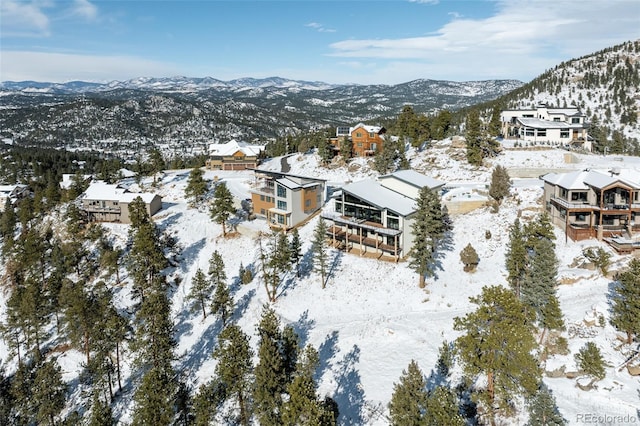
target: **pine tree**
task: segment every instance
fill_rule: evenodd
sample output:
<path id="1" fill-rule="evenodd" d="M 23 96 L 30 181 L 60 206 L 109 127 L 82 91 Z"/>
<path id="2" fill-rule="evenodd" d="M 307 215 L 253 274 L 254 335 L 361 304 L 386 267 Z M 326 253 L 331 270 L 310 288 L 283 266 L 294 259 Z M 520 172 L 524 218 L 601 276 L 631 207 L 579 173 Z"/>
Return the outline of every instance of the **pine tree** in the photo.
<path id="1" fill-rule="evenodd" d="M 123 254 L 124 250 L 120 248 L 114 248 L 112 244 L 105 238 L 100 239 L 100 266 L 106 269 L 106 274 L 110 276 L 115 273 L 116 277 L 116 284 L 120 284 L 120 275 L 119 271 L 120 267 L 120 261 Z"/>
<path id="2" fill-rule="evenodd" d="M 160 239 L 159 234 L 153 222 L 147 216 L 137 228 L 133 227 L 130 229 L 132 244 L 126 260 L 128 270 L 133 280 L 134 295 L 143 301 L 147 291 L 159 282 L 157 278 L 162 270 L 166 267 L 167 262 Z"/>
<path id="3" fill-rule="evenodd" d="M 91 414 L 88 422 L 88 426 L 113 426 L 115 423 L 110 405 L 104 401 L 95 393 L 94 394 L 91 406 Z"/>
<path id="4" fill-rule="evenodd" d="M 592 378 L 592 383 L 604 379 L 606 375 L 606 371 L 605 370 L 606 364 L 598 346 L 593 342 L 589 341 L 580 349 L 578 353 L 574 355 L 576 363 L 581 373 L 582 373 Z"/>
<path id="5" fill-rule="evenodd" d="M 467 117 L 465 129 L 466 131 L 465 135 L 467 154 L 467 160 L 470 164 L 478 166 L 482 164 L 483 159 L 482 146 L 482 123 L 481 123 L 478 111 L 474 109 L 470 111 Z"/>
<path id="6" fill-rule="evenodd" d="M 0 235 L 2 238 L 3 243 L 2 250 L 2 254 L 4 257 L 8 256 L 13 247 L 15 230 L 17 219 L 13 206 L 9 198 L 7 198 L 2 215 L 0 218 Z"/>
<path id="7" fill-rule="evenodd" d="M 349 137 L 345 136 L 341 139 L 340 144 L 340 153 L 344 160 L 347 161 L 352 158 L 353 154 L 353 143 L 352 141 Z"/>
<path id="8" fill-rule="evenodd" d="M 12 420 L 12 412 L 15 408 L 14 398 L 11 394 L 11 382 L 10 378 L 5 375 L 5 368 L 0 359 L 0 424 L 7 425 L 11 424 Z"/>
<path id="9" fill-rule="evenodd" d="M 169 376 L 172 369 L 171 363 L 174 359 L 173 350 L 177 344 L 173 338 L 174 327 L 171 317 L 171 310 L 170 301 L 164 291 L 156 290 L 150 292 L 142 304 L 136 317 L 137 327 L 135 340 L 132 345 L 133 349 L 137 351 L 137 363 L 142 366 L 151 366 L 155 368 Z"/>
<path id="10" fill-rule="evenodd" d="M 510 228 L 509 235 L 509 240 L 505 256 L 506 268 L 508 272 L 508 281 L 517 298 L 520 298 L 521 288 L 523 279 L 528 266 L 528 252 L 526 247 L 525 240 L 519 219 L 516 218 L 513 224 Z"/>
<path id="11" fill-rule="evenodd" d="M 206 319 L 206 310 L 208 302 L 211 296 L 212 288 L 212 282 L 206 278 L 202 270 L 198 268 L 192 280 L 191 288 L 187 298 L 188 301 L 192 302 L 192 312 L 196 310 L 198 311 L 202 311 L 203 316 L 203 320 Z"/>
<path id="12" fill-rule="evenodd" d="M 289 397 L 288 401 L 284 404 L 281 424 L 288 426 L 308 425 L 329 426 L 337 424 L 333 413 L 328 409 L 327 405 L 319 401 L 317 393 L 317 385 L 314 379 L 315 372 L 319 363 L 319 357 L 317 351 L 312 346 L 308 345 L 303 352 L 294 377 L 292 381 L 288 386 L 287 390 Z"/>
<path id="13" fill-rule="evenodd" d="M 226 236 L 226 223 L 229 219 L 236 211 L 236 210 L 233 204 L 233 197 L 231 193 L 224 182 L 217 184 L 214 191 L 214 200 L 210 207 L 210 214 L 213 221 L 221 225 L 223 229 L 223 236 Z"/>
<path id="14" fill-rule="evenodd" d="M 190 204 L 193 206 L 197 206 L 200 202 L 207 191 L 207 184 L 203 177 L 204 172 L 201 168 L 197 167 L 190 172 L 187 184 L 185 188 L 185 196 L 190 199 Z"/>
<path id="15" fill-rule="evenodd" d="M 157 186 L 157 178 L 158 174 L 162 172 L 166 166 L 163 156 L 159 149 L 155 148 L 151 150 L 149 162 L 150 166 L 150 171 L 153 176 L 153 187 Z"/>
<path id="16" fill-rule="evenodd" d="M 226 387 L 228 395 L 235 397 L 240 413 L 239 423 L 244 426 L 249 426 L 251 414 L 249 410 L 248 401 L 252 382 L 251 377 L 253 369 L 252 359 L 253 355 L 248 338 L 237 325 L 231 324 L 224 329 L 220 334 L 218 340 L 218 345 L 214 352 L 213 356 L 219 361 L 215 368 L 215 374 L 219 381 Z"/>
<path id="17" fill-rule="evenodd" d="M 510 192 L 511 182 L 510 177 L 507 170 L 504 166 L 498 165 L 493 169 L 489 191 L 489 195 L 500 205 L 504 198 L 508 196 Z"/>
<path id="18" fill-rule="evenodd" d="M 10 393 L 11 399 L 13 403 L 11 408 L 13 417 L 13 423 L 20 425 L 26 425 L 37 424 L 36 414 L 37 410 L 37 400 L 34 396 L 35 385 L 36 363 L 32 360 L 18 363 L 18 368 L 11 381 Z"/>
<path id="19" fill-rule="evenodd" d="M 302 258 L 302 250 L 301 252 L 302 244 L 300 238 L 298 229 L 294 228 L 291 234 L 292 236 L 289 245 L 290 261 L 292 265 L 294 265 L 297 277 L 300 277 L 299 263 Z"/>
<path id="20" fill-rule="evenodd" d="M 461 261 L 464 265 L 464 272 L 470 272 L 475 270 L 480 260 L 478 255 L 476 251 L 470 243 L 460 252 Z"/>
<path id="21" fill-rule="evenodd" d="M 490 136 L 495 137 L 501 136 L 502 125 L 501 122 L 501 111 L 502 109 L 497 102 L 492 109 L 491 117 L 488 128 L 489 134 Z"/>
<path id="22" fill-rule="evenodd" d="M 282 397 L 287 385 L 282 350 L 282 338 L 279 321 L 274 310 L 264 306 L 261 319 L 257 330 L 260 338 L 258 345 L 258 356 L 259 360 L 254 371 L 254 378 L 253 398 L 255 405 L 255 412 L 260 424 L 266 426 L 270 425 L 277 426 L 281 424 Z"/>
<path id="23" fill-rule="evenodd" d="M 480 296 L 469 299 L 479 307 L 462 318 L 457 317 L 454 321 L 454 329 L 464 333 L 455 341 L 459 356 L 463 363 L 464 371 L 472 377 L 482 374 L 486 376 L 487 388 L 478 394 L 479 400 L 484 403 L 490 422 L 495 425 L 496 410 L 504 410 L 508 413 L 510 408 L 509 401 L 516 395 L 531 395 L 537 390 L 540 379 L 540 372 L 536 359 L 531 353 L 537 346 L 530 326 L 532 317 L 511 291 L 499 286 L 488 287 L 484 286 Z"/>
<path id="24" fill-rule="evenodd" d="M 91 363 L 90 355 L 93 341 L 93 337 L 96 332 L 95 328 L 99 323 L 101 315 L 97 301 L 92 294 L 85 292 L 86 282 L 76 283 L 66 280 L 60 293 L 60 297 L 64 311 L 64 318 L 65 330 L 70 341 L 73 347 L 85 354 L 87 366 Z"/>
<path id="25" fill-rule="evenodd" d="M 394 383 L 394 389 L 389 403 L 390 419 L 390 424 L 396 426 L 405 426 L 425 424 L 425 415 L 427 408 L 427 400 L 428 396 L 425 379 L 423 373 L 413 359 L 409 364 L 407 370 L 403 371 L 398 383 Z"/>
<path id="26" fill-rule="evenodd" d="M 320 136 L 317 140 L 317 152 L 320 158 L 322 164 L 327 164 L 331 160 L 332 154 L 331 145 L 327 139 Z"/>
<path id="27" fill-rule="evenodd" d="M 56 424 L 55 420 L 65 406 L 66 398 L 66 386 L 62 379 L 60 368 L 54 361 L 47 361 L 38 366 L 36 371 L 32 389 L 32 402 L 36 411 L 36 418 L 39 424 L 48 424 L 52 426 Z"/>
<path id="28" fill-rule="evenodd" d="M 627 337 L 627 344 L 631 344 L 634 336 L 640 334 L 640 260 L 636 259 L 632 259 L 628 266 L 628 269 L 619 274 L 618 284 L 614 289 L 614 295 L 612 299 L 611 317 L 610 322 L 616 329 L 625 333 Z"/>
<path id="29" fill-rule="evenodd" d="M 546 211 L 537 216 L 536 220 L 532 221 L 524 226 L 523 233 L 525 240 L 525 244 L 528 250 L 534 250 L 539 241 L 544 240 L 552 241 L 555 249 L 555 235 L 554 228 L 549 215 Z"/>
<path id="30" fill-rule="evenodd" d="M 266 251 L 262 248 L 262 240 L 259 241 L 260 257 L 263 273 L 265 288 L 270 301 L 275 302 L 277 298 L 280 285 L 284 274 L 291 269 L 291 255 L 289 251 L 289 243 L 286 234 L 281 231 L 274 231 L 270 237 Z"/>
<path id="31" fill-rule="evenodd" d="M 314 230 L 312 244 L 312 251 L 314 255 L 314 261 L 315 271 L 320 273 L 321 277 L 322 288 L 326 288 L 326 276 L 328 267 L 329 257 L 328 249 L 327 248 L 326 235 L 328 227 L 324 219 L 320 217 Z"/>
<path id="32" fill-rule="evenodd" d="M 225 326 L 233 313 L 234 305 L 233 297 L 231 295 L 228 287 L 225 281 L 221 280 L 216 283 L 211 308 L 212 312 L 219 317 L 222 322 L 223 326 Z"/>
<path id="33" fill-rule="evenodd" d="M 173 393 L 171 390 L 175 387 L 172 382 L 172 377 L 169 376 L 160 368 L 153 367 L 144 376 L 134 395 L 134 401 L 135 403 L 133 413 L 132 426 L 136 426 L 159 425 L 157 426 L 171 425 L 174 417 L 174 408 Z"/>
<path id="34" fill-rule="evenodd" d="M 521 299 L 526 306 L 534 312 L 538 323 L 543 330 L 541 341 L 543 340 L 545 330 L 551 327 L 560 329 L 564 327 L 556 295 L 558 262 L 555 252 L 554 244 L 549 239 L 540 239 L 535 246 L 534 250 L 530 253 L 529 266 L 522 280 Z"/>
<path id="35" fill-rule="evenodd" d="M 528 401 L 529 420 L 526 426 L 563 426 L 567 424 L 567 420 L 563 418 L 559 411 L 554 397 L 550 389 L 543 383 L 542 383 L 537 391 Z"/>
<path id="36" fill-rule="evenodd" d="M 423 424 L 427 426 L 439 426 L 443 425 L 452 426 L 462 426 L 466 425 L 466 421 L 460 413 L 458 401 L 455 393 L 448 386 L 442 385 L 436 387 L 428 393 L 424 420 Z"/>
<path id="37" fill-rule="evenodd" d="M 411 249 L 410 254 L 411 260 L 410 267 L 419 274 L 419 285 L 421 289 L 425 286 L 425 276 L 430 276 L 434 275 L 435 262 L 436 258 L 436 251 L 440 242 L 445 235 L 446 227 L 446 223 L 444 220 L 444 215 L 438 194 L 427 187 L 423 187 L 420 191 L 417 203 L 417 210 L 415 219 L 411 225 L 414 238 L 414 243 Z"/>
<path id="38" fill-rule="evenodd" d="M 211 381 L 200 386 L 194 398 L 193 408 L 194 418 L 193 424 L 196 426 L 209 426 L 216 412 L 227 397 L 225 386 L 218 380 L 211 380 Z"/>
<path id="39" fill-rule="evenodd" d="M 151 222 L 151 220 L 144 201 L 140 196 L 136 196 L 132 202 L 128 204 L 128 208 L 129 218 L 131 224 L 131 228 L 130 232 L 135 232 L 138 228 L 144 224 L 147 224 Z"/>

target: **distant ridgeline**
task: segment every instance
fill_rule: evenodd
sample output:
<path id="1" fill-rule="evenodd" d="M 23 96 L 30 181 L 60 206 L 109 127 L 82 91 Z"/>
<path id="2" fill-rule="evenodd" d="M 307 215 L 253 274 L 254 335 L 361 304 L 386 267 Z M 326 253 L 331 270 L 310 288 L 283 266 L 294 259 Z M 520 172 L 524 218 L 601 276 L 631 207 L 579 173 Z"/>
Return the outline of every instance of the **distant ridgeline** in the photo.
<path id="1" fill-rule="evenodd" d="M 136 80 L 99 85 L 79 82 L 63 84 L 25 82 L 17 83 L 7 82 L 0 84 L 0 90 L 5 108 L 0 118 L 0 138 L 10 138 L 18 144 L 29 144 L 104 148 L 114 144 L 135 150 L 148 144 L 174 143 L 188 154 L 195 143 L 207 144 L 213 141 L 225 142 L 232 139 L 265 141 L 360 122 L 395 118 L 405 105 L 412 105 L 417 114 L 443 109 L 454 110 L 496 98 L 522 85 L 518 80 L 494 80 L 470 82 L 419 80 L 397 85 L 353 85 L 333 86 L 322 83 L 297 82 L 283 79 L 253 80 L 249 79 L 226 82 L 215 80 L 177 78 Z"/>

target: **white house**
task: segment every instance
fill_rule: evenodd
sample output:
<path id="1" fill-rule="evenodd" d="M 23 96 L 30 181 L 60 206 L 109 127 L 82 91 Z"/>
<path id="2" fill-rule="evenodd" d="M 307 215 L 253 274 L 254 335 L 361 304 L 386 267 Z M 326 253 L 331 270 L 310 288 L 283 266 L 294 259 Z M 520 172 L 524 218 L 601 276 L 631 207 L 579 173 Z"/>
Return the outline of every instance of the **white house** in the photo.
<path id="1" fill-rule="evenodd" d="M 369 253 L 380 256 L 391 256 L 396 260 L 406 257 L 413 243 L 412 225 L 417 211 L 417 200 L 420 191 L 424 186 L 437 191 L 446 184 L 412 170 L 404 170 L 381 176 L 377 180 L 369 179 L 345 185 L 342 189 L 341 196 L 335 203 L 335 212 L 323 214 L 323 217 L 332 223 L 327 234 L 334 243 L 349 250 L 356 249 L 362 255 Z"/>
<path id="2" fill-rule="evenodd" d="M 592 141 L 588 134 L 588 124 L 585 116 L 577 107 L 563 108 L 551 108 L 544 104 L 540 104 L 535 109 L 505 110 L 501 112 L 502 134 L 510 138 L 516 138 L 529 143 L 547 143 L 560 144 L 590 151 L 592 150 Z"/>

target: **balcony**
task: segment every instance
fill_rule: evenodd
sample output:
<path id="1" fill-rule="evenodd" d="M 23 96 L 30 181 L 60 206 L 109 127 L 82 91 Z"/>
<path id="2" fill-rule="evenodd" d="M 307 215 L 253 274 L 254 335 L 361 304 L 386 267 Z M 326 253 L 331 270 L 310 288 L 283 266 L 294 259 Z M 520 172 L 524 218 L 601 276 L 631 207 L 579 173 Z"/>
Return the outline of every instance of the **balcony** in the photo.
<path id="1" fill-rule="evenodd" d="M 121 208 L 119 207 L 107 207 L 87 205 L 83 205 L 82 208 L 84 210 L 91 213 L 113 213 L 120 214 L 121 212 Z"/>

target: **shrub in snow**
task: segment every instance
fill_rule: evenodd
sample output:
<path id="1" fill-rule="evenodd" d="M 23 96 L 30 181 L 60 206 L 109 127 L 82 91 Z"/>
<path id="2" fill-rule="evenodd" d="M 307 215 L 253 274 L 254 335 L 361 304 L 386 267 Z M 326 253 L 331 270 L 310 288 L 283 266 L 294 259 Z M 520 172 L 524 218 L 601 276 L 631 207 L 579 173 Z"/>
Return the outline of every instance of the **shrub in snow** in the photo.
<path id="1" fill-rule="evenodd" d="M 461 261 L 464 265 L 464 272 L 471 272 L 475 270 L 479 262 L 479 257 L 477 253 L 470 243 L 460 252 Z"/>
<path id="2" fill-rule="evenodd" d="M 578 367 L 581 372 L 592 379 L 590 384 L 605 378 L 606 374 L 605 370 L 606 364 L 598 347 L 594 342 L 587 342 L 579 351 L 575 356 L 574 356 Z"/>

